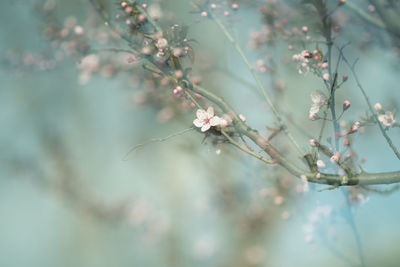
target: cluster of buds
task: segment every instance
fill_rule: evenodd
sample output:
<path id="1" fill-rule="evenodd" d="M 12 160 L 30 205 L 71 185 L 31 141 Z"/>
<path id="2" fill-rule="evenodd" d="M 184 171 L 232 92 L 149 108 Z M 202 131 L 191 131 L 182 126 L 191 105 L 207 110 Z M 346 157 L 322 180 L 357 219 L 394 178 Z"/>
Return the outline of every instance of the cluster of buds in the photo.
<path id="1" fill-rule="evenodd" d="M 292 60 L 298 63 L 297 68 L 299 74 L 305 74 L 309 72 L 310 70 L 314 69 L 318 69 L 322 71 L 328 68 L 329 63 L 325 61 L 321 61 L 323 60 L 323 56 L 322 51 L 315 49 L 312 53 L 308 50 L 307 49 L 302 51 L 298 54 L 294 54 L 292 57 Z M 329 81 L 331 76 L 327 73 L 322 73 L 322 77 L 325 81 Z"/>
<path id="2" fill-rule="evenodd" d="M 311 67 L 310 66 L 310 59 L 312 59 L 312 55 L 308 50 L 304 50 L 300 52 L 302 53 L 296 54 L 295 53 L 292 57 L 293 60 L 298 63 L 297 68 L 299 74 L 305 74 L 309 72 Z"/>
<path id="3" fill-rule="evenodd" d="M 156 51 L 157 60 L 165 62 L 171 61 L 172 65 L 176 64 L 176 60 L 188 56 L 193 64 L 194 60 L 194 51 L 190 44 L 194 40 L 188 40 L 186 37 L 188 30 L 186 26 L 182 26 L 175 24 L 168 29 L 162 33 L 156 34 L 153 40 L 147 40 L 145 44 L 144 49 L 146 49 L 146 55 L 151 55 Z"/>
<path id="4" fill-rule="evenodd" d="M 255 31 L 250 34 L 249 47 L 252 49 L 257 49 L 263 45 L 271 41 L 271 36 L 272 32 L 271 28 L 266 26 L 260 31 Z"/>
<path id="5" fill-rule="evenodd" d="M 182 96 L 183 88 L 180 86 L 176 86 L 173 90 L 174 95 L 176 95 L 178 97 Z"/>
<path id="6" fill-rule="evenodd" d="M 141 12 L 137 8 L 136 4 L 132 4 L 125 1 L 120 2 L 121 10 L 121 11 L 115 18 L 123 20 L 125 24 L 129 26 L 131 29 L 131 31 L 135 31 L 133 30 L 138 29 L 147 21 L 146 15 Z M 148 6 L 144 6 L 142 7 L 146 7 Z"/>
<path id="7" fill-rule="evenodd" d="M 231 16 L 232 15 L 231 11 L 236 11 L 240 8 L 238 3 L 233 3 L 231 4 L 222 2 L 218 0 L 215 1 L 208 1 L 212 3 L 207 3 L 207 5 L 203 5 L 203 8 L 200 14 L 203 17 L 208 17 L 210 11 L 211 12 L 216 12 L 227 17 Z"/>

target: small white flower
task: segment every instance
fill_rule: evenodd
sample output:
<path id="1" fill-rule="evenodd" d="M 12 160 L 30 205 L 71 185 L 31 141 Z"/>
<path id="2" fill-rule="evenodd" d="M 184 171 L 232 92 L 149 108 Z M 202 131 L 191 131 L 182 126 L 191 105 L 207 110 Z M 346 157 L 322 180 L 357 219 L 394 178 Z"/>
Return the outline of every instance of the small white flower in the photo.
<path id="1" fill-rule="evenodd" d="M 317 90 L 317 91 L 311 94 L 311 99 L 313 103 L 311 107 L 309 112 L 309 116 L 310 118 L 315 117 L 315 115 L 319 112 L 320 108 L 324 105 L 326 101 L 326 97 L 321 91 Z"/>
<path id="2" fill-rule="evenodd" d="M 381 123 L 383 124 L 387 127 L 389 127 L 395 123 L 394 116 L 392 112 L 388 111 L 384 114 L 382 114 L 378 116 L 379 121 L 383 122 Z"/>
<path id="3" fill-rule="evenodd" d="M 161 38 L 157 40 L 156 46 L 158 49 L 162 51 L 163 50 L 168 47 L 168 42 L 165 38 Z"/>
<path id="4" fill-rule="evenodd" d="M 297 68 L 299 74 L 305 74 L 310 71 L 309 60 L 308 58 L 310 58 L 310 53 L 308 50 L 304 50 L 299 54 L 294 54 L 292 57 L 292 59 L 298 63 Z"/>
<path id="5" fill-rule="evenodd" d="M 209 107 L 206 111 L 202 109 L 198 109 L 196 113 L 196 117 L 197 117 L 193 122 L 193 123 L 196 127 L 201 128 L 201 131 L 204 132 L 211 128 L 211 126 L 215 126 L 219 125 L 223 123 L 223 119 L 217 116 L 214 116 L 214 111 L 213 107 Z"/>
<path id="6" fill-rule="evenodd" d="M 378 111 L 382 110 L 382 105 L 380 103 L 376 103 L 374 106 L 374 108 L 377 112 Z"/>

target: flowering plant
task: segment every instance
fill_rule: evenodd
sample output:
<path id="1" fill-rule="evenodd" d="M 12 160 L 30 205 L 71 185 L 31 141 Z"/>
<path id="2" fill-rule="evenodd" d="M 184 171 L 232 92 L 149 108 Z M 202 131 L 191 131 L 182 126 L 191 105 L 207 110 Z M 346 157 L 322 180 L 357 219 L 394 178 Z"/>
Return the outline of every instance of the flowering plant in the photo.
<path id="1" fill-rule="evenodd" d="M 48 70 L 58 68 L 66 58 L 72 58 L 77 62 L 79 73 L 77 81 L 83 85 L 91 83 L 91 79 L 98 76 L 109 79 L 126 80 L 130 91 L 129 104 L 151 107 L 156 113 L 155 118 L 162 123 L 184 122 L 190 128 L 165 138 L 153 139 L 134 147 L 132 152 L 150 143 L 164 141 L 195 129 L 209 142 L 217 155 L 231 153 L 230 146 L 262 163 L 257 168 L 268 170 L 268 176 L 276 180 L 273 189 L 260 189 L 260 197 L 271 197 L 274 206 L 284 207 L 293 191 L 299 194 L 310 192 L 315 184 L 323 186 L 322 191 L 342 188 L 350 215 L 346 217 L 359 244 L 350 207 L 367 199 L 364 195 L 371 191 L 381 192 L 372 186 L 400 183 L 400 169 L 367 172 L 363 167 L 366 160 L 357 143 L 365 133 L 379 138 L 395 160 L 400 160 L 399 141 L 395 133 L 400 125 L 395 115 L 400 101 L 394 97 L 380 104 L 376 95 L 372 95 L 371 84 L 363 82 L 357 74 L 362 71 L 356 57 L 362 55 L 364 50 L 376 46 L 373 39 L 380 39 L 391 59 L 399 53 L 400 5 L 388 0 L 369 0 L 368 14 L 350 1 L 303 0 L 301 4 L 290 1 L 225 1 L 195 0 L 190 2 L 193 26 L 182 24 L 166 1 L 121 0 L 114 6 L 108 6 L 99 0 L 89 0 L 91 13 L 87 21 L 68 16 L 63 22 L 57 21 L 55 1 L 47 0 L 39 11 L 46 21 L 43 34 L 52 47 L 46 55 L 29 54 L 21 57 L 11 51 L 4 60 L 17 69 Z M 253 19 L 253 14 L 259 15 L 259 29 L 251 33 L 248 41 L 238 29 Z M 314 224 L 327 218 L 333 213 L 330 207 L 317 210 L 311 220 Z M 257 207 L 246 223 L 247 227 L 262 224 L 265 218 L 256 213 L 263 208 Z M 210 30 L 195 39 L 196 28 L 204 25 L 218 32 L 215 45 Z M 260 250 L 250 249 L 247 263 L 254 265 L 260 263 Z M 286 210 L 279 216 L 286 221 L 292 215 Z M 95 209 L 99 215 L 107 213 L 95 205 L 86 205 Z M 364 33 L 350 44 L 355 31 Z M 358 243 L 359 261 L 364 264 L 361 247 Z M 367 34 L 365 27 L 374 34 L 374 38 Z M 217 49 L 223 42 L 228 48 Z M 247 90 L 245 97 L 239 89 Z M 138 214 L 143 207 L 134 209 Z"/>

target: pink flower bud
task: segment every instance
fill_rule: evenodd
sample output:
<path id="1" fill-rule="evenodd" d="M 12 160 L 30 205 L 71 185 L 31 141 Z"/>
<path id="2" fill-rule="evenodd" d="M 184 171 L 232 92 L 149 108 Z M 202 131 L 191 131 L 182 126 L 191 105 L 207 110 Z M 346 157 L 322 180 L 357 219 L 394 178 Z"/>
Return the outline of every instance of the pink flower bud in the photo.
<path id="1" fill-rule="evenodd" d="M 345 100 L 343 104 L 343 111 L 347 110 L 350 106 L 351 105 L 350 102 L 351 101 Z"/>
<path id="2" fill-rule="evenodd" d="M 375 110 L 378 111 L 382 110 L 382 106 L 379 102 L 375 104 L 374 107 Z"/>
<path id="3" fill-rule="evenodd" d="M 313 121 L 316 120 L 320 119 L 319 115 L 316 113 L 310 113 L 309 115 L 309 119 Z"/>
<path id="4" fill-rule="evenodd" d="M 317 145 L 317 141 L 314 139 L 310 139 L 309 142 L 311 146 L 316 146 Z"/>
<path id="5" fill-rule="evenodd" d="M 339 152 L 335 152 L 334 154 L 330 159 L 331 162 L 334 163 L 338 163 L 340 160 L 341 156 Z"/>
<path id="6" fill-rule="evenodd" d="M 78 25 L 74 27 L 74 33 L 77 35 L 83 35 L 84 31 L 83 27 Z"/>
<path id="7" fill-rule="evenodd" d="M 176 72 L 175 70 L 175 77 L 179 79 L 181 79 L 183 76 L 183 72 L 181 70 L 177 70 Z"/>
<path id="8" fill-rule="evenodd" d="M 140 22 L 144 22 L 147 18 L 146 15 L 142 14 L 141 13 L 138 17 L 138 21 Z"/>
<path id="9" fill-rule="evenodd" d="M 368 9 L 371 13 L 375 12 L 376 9 L 375 6 L 371 5 L 368 5 Z"/>
<path id="10" fill-rule="evenodd" d="M 174 48 L 172 52 L 175 57 L 179 57 L 182 56 L 183 53 L 181 49 L 179 48 Z"/>
<path id="11" fill-rule="evenodd" d="M 131 13 L 133 10 L 133 8 L 129 6 L 128 5 L 125 9 L 126 14 L 127 13 Z"/>

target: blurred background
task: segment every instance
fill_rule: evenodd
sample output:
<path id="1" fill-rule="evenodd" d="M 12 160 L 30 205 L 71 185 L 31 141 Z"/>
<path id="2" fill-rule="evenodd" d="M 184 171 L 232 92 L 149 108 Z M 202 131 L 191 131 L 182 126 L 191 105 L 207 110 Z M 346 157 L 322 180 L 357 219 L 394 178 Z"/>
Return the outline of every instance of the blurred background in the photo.
<path id="1" fill-rule="evenodd" d="M 111 76 L 105 68 L 100 74 L 82 78 L 82 58 L 55 54 L 55 61 L 45 59 L 52 56 L 52 43 L 41 34 L 51 18 L 36 10 L 48 4 L 62 23 L 74 18 L 85 30 L 99 22 L 90 4 L 82 0 L 37 2 L 4 0 L 0 12 L 0 47 L 2 62 L 0 69 L 0 266 L 87 266 L 332 266 L 358 266 L 359 258 L 354 232 L 358 233 L 367 266 L 399 266 L 400 260 L 398 245 L 400 212 L 398 206 L 400 195 L 398 191 L 387 194 L 357 191 L 357 201 L 349 204 L 347 194 L 340 190 L 319 191 L 327 186 L 313 185 L 305 191 L 302 182 L 276 167 L 267 166 L 225 144 L 215 144 L 199 132 L 191 131 L 166 141 L 151 144 L 125 158 L 132 147 L 151 138 L 162 138 L 189 128 L 195 116 L 195 111 L 176 113 L 170 108 L 142 98 L 147 84 L 138 82 L 141 66 Z M 193 67 L 206 86 L 224 96 L 238 112 L 245 116 L 249 124 L 268 135 L 265 126 L 274 126 L 270 110 L 259 96 L 247 88 L 244 83 L 255 84 L 249 71 L 213 22 L 193 13 L 188 0 L 159 1 L 159 8 L 178 23 L 189 25 L 189 36 L 195 39 L 196 60 Z M 309 135 L 316 135 L 319 126 L 307 119 L 310 103 L 310 93 L 321 87 L 321 81 L 311 75 L 303 76 L 297 73 L 296 64 L 290 61 L 293 51 L 287 51 L 287 43 L 277 43 L 265 53 L 249 50 L 248 42 L 252 31 L 261 31 L 261 15 L 245 1 L 239 2 L 240 8 L 232 21 L 240 41 L 254 64 L 260 59 L 273 59 L 277 62 L 275 78 L 263 76 L 264 83 L 278 83 L 284 93 L 277 90 L 273 94 L 279 109 L 294 123 L 289 124 L 305 152 L 308 148 L 308 139 L 295 124 L 310 130 Z M 374 38 L 377 29 L 366 27 L 357 16 L 358 25 L 345 31 L 338 43 L 353 42 L 347 50 L 350 60 L 358 59 L 357 72 L 372 102 L 379 102 L 396 110 L 400 101 L 399 74 L 399 57 L 386 34 L 383 39 Z M 354 141 L 354 149 L 365 161 L 362 166 L 367 172 L 400 170 L 400 165 L 376 127 L 370 127 Z M 351 113 L 344 115 L 343 120 L 355 120 L 368 109 L 351 76 L 337 97 L 341 100 L 348 99 L 352 102 Z M 388 131 L 396 146 L 400 144 L 399 127 Z M 279 135 L 274 142 L 285 150 L 286 137 Z M 356 1 L 360 8 L 367 12 L 371 9 L 365 1 Z M 311 18 L 300 16 L 299 27 L 310 22 Z M 40 57 L 41 65 L 31 67 L 30 61 Z M 342 12 L 350 21 L 353 13 Z M 218 70 L 227 66 L 230 73 Z M 392 186 L 376 187 L 386 191 Z"/>

